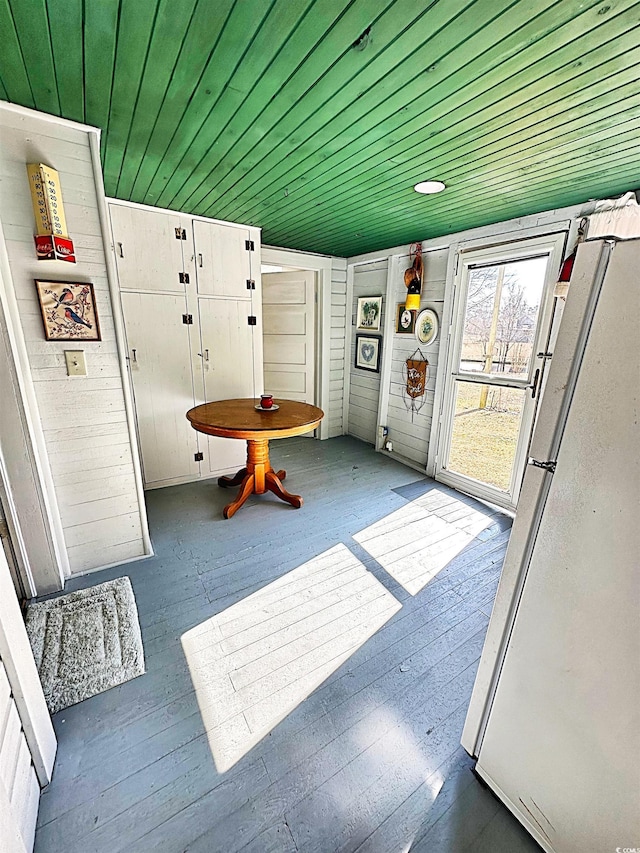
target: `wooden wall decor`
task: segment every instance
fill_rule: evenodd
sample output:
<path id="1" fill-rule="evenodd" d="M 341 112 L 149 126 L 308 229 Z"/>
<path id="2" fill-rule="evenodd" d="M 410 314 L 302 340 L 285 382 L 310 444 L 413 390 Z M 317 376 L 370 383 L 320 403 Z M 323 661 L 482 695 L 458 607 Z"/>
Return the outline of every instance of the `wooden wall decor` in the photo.
<path id="1" fill-rule="evenodd" d="M 95 302 L 95 295 L 93 285 L 87 282 L 74 283 L 70 282 L 35 280 L 43 321 L 46 340 L 100 341 L 101 337 Z"/>
<path id="2" fill-rule="evenodd" d="M 409 358 L 407 358 L 403 372 L 405 381 L 405 386 L 403 389 L 403 398 L 408 411 L 410 411 L 412 416 L 412 423 L 415 413 L 419 411 L 426 402 L 426 387 L 428 375 L 428 368 L 429 362 L 420 350 L 416 349 Z"/>

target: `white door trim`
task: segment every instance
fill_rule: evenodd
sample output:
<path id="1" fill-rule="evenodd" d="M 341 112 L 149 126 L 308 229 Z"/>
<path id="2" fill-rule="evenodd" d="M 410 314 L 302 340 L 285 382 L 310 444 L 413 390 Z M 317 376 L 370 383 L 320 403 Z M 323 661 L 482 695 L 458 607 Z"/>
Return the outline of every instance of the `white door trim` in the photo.
<path id="1" fill-rule="evenodd" d="M 119 289 L 114 250 L 100 157 L 100 129 L 91 129 L 88 135 L 90 148 L 96 195 L 99 216 L 115 334 L 127 425 L 130 443 L 136 493 L 138 502 L 145 556 L 153 556 L 154 553 L 150 537 L 144 492 L 144 486 L 137 434 L 135 408 L 127 361 L 127 346 L 123 312 L 119 296 Z"/>
<path id="2" fill-rule="evenodd" d="M 26 740 L 30 750 L 34 767 L 41 787 L 47 785 L 51 779 L 57 746 L 55 734 L 42 689 L 38 673 L 4 552 L 0 548 L 0 655 L 5 667 Z"/>
<path id="3" fill-rule="evenodd" d="M 11 418 L 11 425 L 0 437 L 0 447 L 6 462 L 5 487 L 20 513 L 28 504 L 37 527 L 33 539 L 40 544 L 32 559 L 28 556 L 35 548 L 22 549 L 19 539 L 14 543 L 22 552 L 19 557 L 30 567 L 32 578 L 23 577 L 24 582 L 32 581 L 32 594 L 42 594 L 62 589 L 70 570 L 62 526 L 34 387 L 29 364 L 29 358 L 22 330 L 2 225 L 0 221 L 0 350 L 3 395 L 7 409 L 3 413 L 3 418 Z M 12 513 L 12 521 L 18 526 L 18 516 Z"/>

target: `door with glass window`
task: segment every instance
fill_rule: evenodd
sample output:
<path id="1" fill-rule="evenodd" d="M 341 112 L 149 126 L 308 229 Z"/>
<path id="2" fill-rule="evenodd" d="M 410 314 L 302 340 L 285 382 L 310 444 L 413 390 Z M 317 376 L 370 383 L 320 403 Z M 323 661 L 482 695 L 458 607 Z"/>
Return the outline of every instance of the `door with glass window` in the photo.
<path id="1" fill-rule="evenodd" d="M 523 241 L 508 246 L 461 253 L 455 288 L 453 316 L 436 467 L 436 478 L 460 490 L 509 509 L 515 509 L 522 479 L 537 404 L 545 367 L 551 355 L 547 347 L 553 307 L 553 290 L 564 244 L 564 236 Z"/>

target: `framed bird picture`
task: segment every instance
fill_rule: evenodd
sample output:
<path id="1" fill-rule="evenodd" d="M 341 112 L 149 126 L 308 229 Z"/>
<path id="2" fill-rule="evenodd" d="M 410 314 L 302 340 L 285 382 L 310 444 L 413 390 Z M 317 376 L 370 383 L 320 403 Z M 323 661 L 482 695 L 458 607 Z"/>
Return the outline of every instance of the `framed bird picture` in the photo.
<path id="1" fill-rule="evenodd" d="M 100 341 L 101 337 L 93 285 L 87 282 L 45 281 L 35 279 L 35 282 L 43 321 L 46 340 L 79 341 Z"/>

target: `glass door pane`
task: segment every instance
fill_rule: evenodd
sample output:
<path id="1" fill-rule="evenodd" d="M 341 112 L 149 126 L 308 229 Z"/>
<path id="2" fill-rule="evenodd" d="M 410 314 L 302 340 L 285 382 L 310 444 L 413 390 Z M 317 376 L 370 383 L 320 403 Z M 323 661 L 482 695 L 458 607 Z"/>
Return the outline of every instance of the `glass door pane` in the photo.
<path id="1" fill-rule="evenodd" d="M 448 470 L 492 486 L 507 493 L 510 489 L 525 399 L 525 390 L 501 386 L 480 384 L 473 382 L 455 381 L 455 404 L 448 465 Z"/>
<path id="2" fill-rule="evenodd" d="M 460 373 L 483 373 L 503 376 L 507 374 L 515 378 L 526 378 L 529 374 L 538 319 L 543 292 L 548 258 L 544 256 L 525 260 L 473 268 L 469 272 L 465 317 L 458 369 Z"/>

